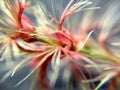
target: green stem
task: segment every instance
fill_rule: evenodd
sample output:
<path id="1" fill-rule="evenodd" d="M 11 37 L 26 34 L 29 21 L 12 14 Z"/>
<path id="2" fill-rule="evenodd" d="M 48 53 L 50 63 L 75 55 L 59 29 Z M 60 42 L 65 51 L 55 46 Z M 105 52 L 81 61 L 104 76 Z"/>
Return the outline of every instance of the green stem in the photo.
<path id="1" fill-rule="evenodd" d="M 82 53 L 92 57 L 98 60 L 113 61 L 115 61 L 107 55 L 103 54 L 100 52 L 98 52 L 89 48 L 84 48 L 80 50 L 80 53 Z"/>

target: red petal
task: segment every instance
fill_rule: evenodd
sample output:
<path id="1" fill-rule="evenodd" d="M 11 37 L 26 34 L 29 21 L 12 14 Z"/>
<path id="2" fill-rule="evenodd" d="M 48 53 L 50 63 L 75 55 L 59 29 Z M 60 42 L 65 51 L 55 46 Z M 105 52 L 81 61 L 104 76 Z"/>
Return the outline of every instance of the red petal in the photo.
<path id="1" fill-rule="evenodd" d="M 41 57 L 38 57 L 32 60 L 29 64 L 30 67 L 34 67 L 37 66 L 37 65 L 40 61 L 43 56 L 39 56 Z"/>
<path id="2" fill-rule="evenodd" d="M 46 78 L 46 74 L 48 65 L 51 60 L 51 57 L 49 57 L 41 66 L 39 69 L 39 75 L 38 73 L 39 77 L 38 75 L 39 79 L 39 82 L 41 87 L 46 88 L 46 89 L 50 87 L 50 84 L 46 82 L 45 83 Z M 29 65 L 32 67 L 35 67 L 40 61 L 43 56 L 39 57 L 31 61 Z"/>
<path id="3" fill-rule="evenodd" d="M 56 37 L 57 35 L 58 40 L 67 45 L 71 45 L 71 38 L 69 33 L 65 30 L 63 30 L 55 32 Z"/>
<path id="4" fill-rule="evenodd" d="M 45 83 L 47 69 L 48 65 L 51 60 L 51 57 L 49 57 L 42 65 L 39 70 L 39 77 L 40 81 L 38 82 L 40 82 L 40 86 L 41 86 L 47 89 L 48 88 L 50 87 L 50 84 L 46 82 Z"/>
<path id="5" fill-rule="evenodd" d="M 69 51 L 68 53 L 73 59 L 77 60 L 81 58 L 80 54 L 76 52 Z"/>
<path id="6" fill-rule="evenodd" d="M 22 16 L 22 23 L 23 29 L 27 32 L 32 32 L 34 30 L 33 25 L 29 18 L 27 16 L 23 15 Z"/>

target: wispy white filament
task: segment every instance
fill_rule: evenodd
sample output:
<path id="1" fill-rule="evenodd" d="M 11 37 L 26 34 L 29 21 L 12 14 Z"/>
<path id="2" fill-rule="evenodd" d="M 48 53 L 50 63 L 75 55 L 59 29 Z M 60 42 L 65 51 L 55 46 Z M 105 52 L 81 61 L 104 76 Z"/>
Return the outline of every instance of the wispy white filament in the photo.
<path id="1" fill-rule="evenodd" d="M 52 51 L 44 56 L 37 65 L 29 74 L 18 83 L 15 85 L 18 86 L 19 85 L 29 77 L 42 65 L 47 59 L 48 57 L 52 55 L 55 51 L 54 49 L 53 51 Z"/>
<path id="2" fill-rule="evenodd" d="M 82 48 L 83 48 L 86 43 L 91 35 L 94 31 L 93 29 L 87 36 L 85 40 L 83 41 L 85 42 L 80 42 L 78 46 L 78 50 L 76 51 L 78 51 Z"/>

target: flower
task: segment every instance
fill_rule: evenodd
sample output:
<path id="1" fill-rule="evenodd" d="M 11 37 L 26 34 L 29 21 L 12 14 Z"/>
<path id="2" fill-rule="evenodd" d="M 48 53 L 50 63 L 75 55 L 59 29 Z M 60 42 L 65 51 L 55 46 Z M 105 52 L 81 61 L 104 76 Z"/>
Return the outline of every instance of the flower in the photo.
<path id="1" fill-rule="evenodd" d="M 14 52 L 19 51 L 19 49 L 22 53 L 29 54 L 25 58 L 17 64 L 15 68 L 10 71 L 11 76 L 14 76 L 15 72 L 22 68 L 27 62 L 31 68 L 33 68 L 31 72 L 16 85 L 20 84 L 35 72 L 37 72 L 39 81 L 41 87 L 50 88 L 54 87 L 56 83 L 59 76 L 60 66 L 63 61 L 68 69 L 68 70 L 63 72 L 66 74 L 71 72 L 68 78 L 73 78 L 79 89 L 87 90 L 91 88 L 97 90 L 108 80 L 119 73 L 119 69 L 113 66 L 119 64 L 119 57 L 110 50 L 106 45 L 108 38 L 114 34 L 115 34 L 115 31 L 109 32 L 113 27 L 106 24 L 112 16 L 107 17 L 106 14 L 108 12 L 113 14 L 114 8 L 112 11 L 107 9 L 106 13 L 103 13 L 102 17 L 97 19 L 96 20 L 97 16 L 92 17 L 94 13 L 101 9 L 92 2 L 88 0 L 70 0 L 67 4 L 64 9 L 62 7 L 58 18 L 54 9 L 53 0 L 51 5 L 52 9 L 50 14 L 47 8 L 42 1 L 36 5 L 31 4 L 31 8 L 30 9 L 34 12 L 30 13 L 37 19 L 35 20 L 36 24 L 34 26 L 31 20 L 25 15 L 24 10 L 27 6 L 29 9 L 29 5 L 27 5 L 25 0 L 20 1 L 10 0 L 3 0 L 5 6 L 7 10 L 6 13 L 1 10 L 3 14 L 7 15 L 7 19 L 0 18 L 1 22 L 1 39 L 3 36 L 8 39 L 10 45 L 6 46 L 15 45 L 12 47 L 15 47 Z M 2 50 L 7 43 L 2 40 L 1 45 L 3 44 Z M 67 82 L 67 76 L 63 74 L 64 81 Z M 97 87 L 94 83 L 97 81 L 100 82 Z M 47 72 L 47 68 L 50 66 L 51 71 Z M 88 10 L 88 13 L 83 14 L 84 10 Z M 98 65 L 102 63 L 105 66 Z M 116 20 L 114 22 L 109 24 L 114 24 Z M 82 15 L 83 19 L 80 19 Z M 116 6 L 115 10 L 118 8 Z M 10 23 L 7 21 L 9 19 Z M 117 19 L 120 17 L 116 18 Z"/>
<path id="2" fill-rule="evenodd" d="M 26 3 L 26 0 L 1 0 L 0 5 L 1 5 L 0 10 L 0 15 L 1 13 L 0 18 L 0 61 L 2 62 L 6 62 L 6 65 L 5 66 L 9 69 L 13 68 L 14 65 L 18 62 L 18 58 L 23 58 L 26 54 L 27 53 L 23 52 L 22 51 L 18 46 L 16 41 L 18 40 L 16 39 L 21 39 L 27 42 L 28 42 L 32 39 L 29 34 L 31 34 L 34 30 L 33 25 L 30 19 L 25 15 L 24 10 L 28 7 L 30 6 Z M 7 74 L 2 78 L 0 82 L 3 82 L 11 73 L 9 72 L 13 71 L 13 69 L 8 72 L 10 74 Z"/>
<path id="3" fill-rule="evenodd" d="M 40 73 L 39 77 L 41 78 L 40 83 L 42 85 L 44 84 L 44 80 L 46 75 L 46 70 L 49 63 L 50 63 L 50 61 L 54 71 L 57 72 L 58 69 L 54 69 L 55 68 L 59 68 L 60 60 L 66 57 L 71 61 L 74 60 L 85 59 L 87 63 L 94 64 L 93 61 L 92 61 L 87 58 L 86 58 L 81 54 L 79 54 L 80 50 L 83 48 L 93 31 L 90 31 L 88 35 L 86 31 L 82 33 L 86 34 L 79 37 L 82 39 L 76 39 L 73 34 L 69 32 L 67 28 L 63 27 L 63 23 L 66 18 L 75 13 L 76 13 L 84 8 L 84 9 L 88 9 L 84 7 L 86 7 L 92 3 L 88 1 L 83 1 L 75 2 L 72 6 L 73 0 L 71 0 L 66 7 L 61 16 L 59 21 L 54 25 L 51 21 L 54 18 L 52 17 L 47 17 L 45 12 L 43 11 L 44 7 L 44 6 L 39 7 L 40 12 L 41 13 L 37 14 L 41 16 L 43 20 L 42 21 L 44 22 L 37 23 L 41 26 L 36 27 L 34 32 L 30 35 L 36 39 L 30 42 L 26 42 L 23 37 L 18 37 L 18 39 L 16 39 L 16 44 L 24 51 L 30 53 L 34 56 L 32 60 L 31 62 L 30 60 L 30 66 L 34 67 L 34 69 L 22 80 L 18 83 L 18 85 L 24 81 L 27 78 L 34 72 L 38 69 L 39 69 Z M 28 62 L 27 58 L 26 60 L 21 61 L 14 69 L 12 73 L 12 77 L 16 71 L 20 68 L 23 63 Z M 56 80 L 52 80 L 51 78 L 51 84 L 55 85 L 54 84 Z M 36 47 L 36 43 L 40 43 L 40 45 Z M 98 7 L 94 8 L 92 9 L 97 9 Z M 56 78 L 57 80 L 57 76 L 55 76 Z M 51 24 L 51 27 L 47 27 L 50 26 Z M 46 25 L 47 23 L 48 25 L 48 26 Z M 39 20 L 38 17 L 37 19 Z M 51 19 L 48 19 L 49 18 Z M 23 29 L 24 31 L 24 28 Z"/>
<path id="4" fill-rule="evenodd" d="M 14 57 L 14 58 L 19 56 L 20 55 L 20 51 L 16 43 L 16 41 L 19 37 L 20 38 L 26 41 L 30 41 L 29 40 L 31 37 L 28 35 L 34 31 L 34 29 L 32 23 L 28 17 L 24 14 L 24 10 L 28 7 L 30 6 L 28 5 L 27 5 L 25 0 L 19 1 L 21 0 L 2 0 L 1 2 L 2 4 L 0 10 L 1 14 L 0 19 L 0 46 L 1 52 L 0 54 L 3 55 L 1 59 L 2 60 L 6 59 L 7 60 L 9 59 L 10 61 L 10 58 L 13 59 L 12 56 Z M 6 58 L 4 57 L 9 56 Z"/>

